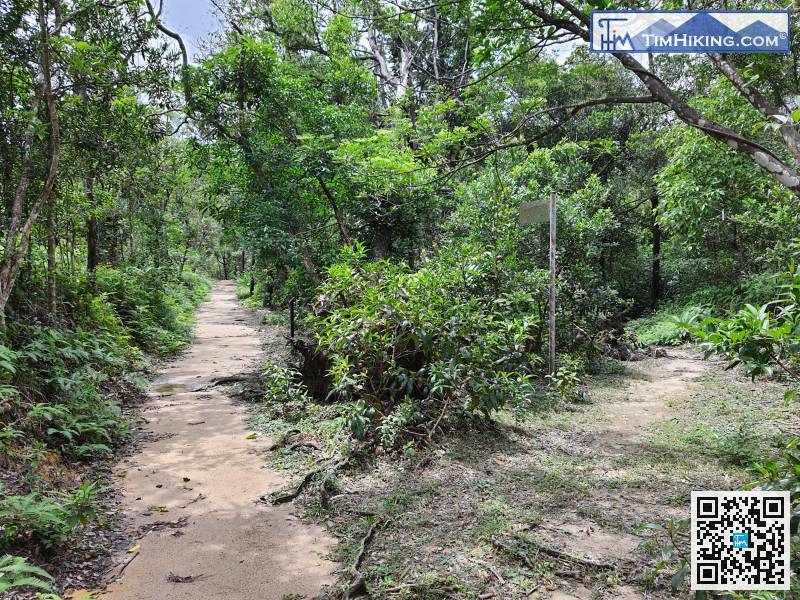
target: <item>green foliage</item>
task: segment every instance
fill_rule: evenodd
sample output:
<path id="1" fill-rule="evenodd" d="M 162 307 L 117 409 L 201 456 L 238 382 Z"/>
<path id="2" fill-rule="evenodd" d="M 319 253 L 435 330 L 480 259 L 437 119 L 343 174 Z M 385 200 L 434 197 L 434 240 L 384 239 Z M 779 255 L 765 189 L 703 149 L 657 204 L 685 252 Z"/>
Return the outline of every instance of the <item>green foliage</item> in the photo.
<path id="1" fill-rule="evenodd" d="M 74 310 L 72 327 L 50 326 L 13 321 L 7 327 L 4 345 L 0 345 L 0 386 L 5 392 L 1 403 L 13 418 L 0 433 L 0 451 L 10 455 L 15 447 L 38 442 L 69 457 L 86 460 L 107 456 L 127 433 L 129 426 L 122 416 L 117 395 L 111 391 L 115 381 L 145 366 L 140 348 L 162 354 L 180 349 L 189 339 L 193 309 L 205 295 L 209 285 L 206 279 L 186 271 L 180 280 L 162 280 L 157 272 L 100 268 L 93 284 L 98 291 L 92 294 L 80 288 L 70 289 Z"/>
<path id="2" fill-rule="evenodd" d="M 310 400 L 308 393 L 300 379 L 300 374 L 294 370 L 286 367 L 283 367 L 273 362 L 267 362 L 262 373 L 262 382 L 264 386 L 265 396 L 265 401 L 286 403 L 284 402 L 304 404 Z"/>
<path id="3" fill-rule="evenodd" d="M 125 367 L 128 347 L 115 344 L 114 339 L 106 332 L 91 333 L 82 329 L 66 330 L 13 324 L 11 332 L 21 345 L 15 353 L 14 374 L 11 382 L 16 393 L 10 397 L 12 411 L 21 411 L 20 417 L 13 427 L 7 427 L 2 436 L 7 447 L 32 436 L 46 441 L 51 447 L 81 458 L 109 452 L 111 446 L 127 432 L 127 425 L 123 422 L 119 408 L 112 397 L 107 397 L 102 393 L 109 376 L 120 374 Z"/>
<path id="4" fill-rule="evenodd" d="M 31 541 L 49 550 L 65 544 L 73 530 L 80 525 L 85 525 L 97 516 L 97 499 L 100 489 L 97 484 L 88 482 L 71 491 L 47 498 L 37 493 L 25 495 L 8 496 L 0 500 L 0 549 L 7 550 Z"/>
<path id="5" fill-rule="evenodd" d="M 578 372 L 572 368 L 564 366 L 559 366 L 554 373 L 551 373 L 545 376 L 551 387 L 562 399 L 573 402 L 586 400 L 580 376 Z"/>
<path id="6" fill-rule="evenodd" d="M 690 305 L 683 308 L 672 306 L 663 308 L 652 315 L 641 317 L 627 323 L 626 327 L 635 333 L 637 341 L 646 345 L 654 344 L 667 345 L 674 345 L 683 343 L 689 340 L 691 336 L 686 330 L 686 326 L 695 326 L 709 311 L 703 306 Z"/>
<path id="7" fill-rule="evenodd" d="M 399 431 L 427 431 L 450 406 L 467 413 L 477 412 L 488 416 L 507 402 L 512 388 L 519 386 L 536 373 L 542 359 L 534 350 L 541 335 L 538 319 L 524 314 L 532 300 L 526 294 L 481 294 L 479 290 L 490 291 L 491 257 L 481 255 L 465 257 L 462 263 L 428 260 L 415 272 L 402 264 L 389 261 L 367 262 L 361 246 L 345 250 L 340 261 L 329 268 L 327 281 L 320 287 L 313 315 L 308 318 L 308 325 L 331 364 L 332 396 L 351 403 L 349 425 L 355 437 L 364 438 L 379 426 L 381 439 L 393 443 Z"/>
<path id="8" fill-rule="evenodd" d="M 52 585 L 53 577 L 41 568 L 28 564 L 26 558 L 9 555 L 2 555 L 0 558 L 0 593 L 23 587 L 31 587 L 46 591 L 52 591 Z"/>
<path id="9" fill-rule="evenodd" d="M 793 264 L 788 272 L 781 276 L 781 293 L 777 299 L 761 306 L 747 304 L 741 309 L 721 317 L 710 317 L 697 324 L 681 323 L 682 327 L 698 339 L 707 356 L 720 354 L 730 358 L 728 369 L 742 364 L 746 373 L 753 378 L 764 375 L 771 376 L 777 371 L 796 381 L 800 375 L 800 276 Z"/>
<path id="10" fill-rule="evenodd" d="M 678 590 L 684 586 L 690 575 L 690 571 L 688 547 L 690 539 L 690 519 L 671 519 L 664 524 L 654 523 L 647 523 L 638 528 L 639 533 L 650 533 L 643 543 L 644 548 L 658 555 L 658 559 L 648 577 L 652 578 L 663 572 L 671 573 L 670 584 L 673 590 Z"/>
<path id="11" fill-rule="evenodd" d="M 185 273 L 178 279 L 174 279 L 168 272 L 154 268 L 140 269 L 129 268 L 124 270 L 101 268 L 96 273 L 97 288 L 112 306 L 133 341 L 143 349 L 160 354 L 170 354 L 180 349 L 189 341 L 193 317 L 193 309 L 206 294 L 210 286 L 207 280 L 194 274 Z"/>

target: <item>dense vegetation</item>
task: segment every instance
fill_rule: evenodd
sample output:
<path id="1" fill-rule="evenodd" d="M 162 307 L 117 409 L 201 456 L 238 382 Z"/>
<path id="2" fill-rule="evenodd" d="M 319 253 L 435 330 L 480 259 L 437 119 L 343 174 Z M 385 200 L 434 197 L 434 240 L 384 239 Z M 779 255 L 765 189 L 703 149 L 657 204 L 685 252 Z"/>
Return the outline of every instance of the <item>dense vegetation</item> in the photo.
<path id="1" fill-rule="evenodd" d="M 107 458 L 127 435 L 122 409 L 136 394 L 152 357 L 176 352 L 188 342 L 193 310 L 206 294 L 210 278 L 239 278 L 252 304 L 283 310 L 294 298 L 302 319 L 298 369 L 272 368 L 272 390 L 305 404 L 334 405 L 357 445 L 372 452 L 425 445 L 439 432 L 483 420 L 506 405 L 523 415 L 562 399 L 581 401 L 581 381 L 611 358 L 628 359 L 646 345 L 696 341 L 757 378 L 776 378 L 792 385 L 785 401 L 795 403 L 800 360 L 800 282 L 794 262 L 799 251 L 800 29 L 792 26 L 793 54 L 732 56 L 605 56 L 588 53 L 588 11 L 616 3 L 521 0 L 391 3 L 230 0 L 217 6 L 225 27 L 201 56 L 191 57 L 152 1 L 0 0 L 0 244 L 0 493 L 0 552 L 50 551 L 64 544 L 75 527 L 92 519 L 98 488 L 67 474 Z M 547 372 L 547 237 L 544 226 L 518 224 L 519 202 L 548 198 L 558 192 L 558 368 Z M 760 475 L 796 491 L 796 443 L 784 458 L 763 457 Z M 17 559 L 0 558 L 0 592 L 23 570 Z M 775 8 L 771 3 L 712 3 L 705 8 Z"/>

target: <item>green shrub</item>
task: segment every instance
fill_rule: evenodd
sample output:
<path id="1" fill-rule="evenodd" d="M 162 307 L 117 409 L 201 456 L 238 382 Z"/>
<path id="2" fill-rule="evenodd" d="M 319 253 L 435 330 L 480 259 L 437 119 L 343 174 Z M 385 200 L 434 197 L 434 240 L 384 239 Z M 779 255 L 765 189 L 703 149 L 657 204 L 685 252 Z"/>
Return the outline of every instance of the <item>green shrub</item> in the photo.
<path id="1" fill-rule="evenodd" d="M 451 408 L 457 413 L 479 413 L 488 415 L 505 404 L 514 388 L 520 388 L 524 380 L 539 372 L 543 360 L 536 350 L 541 346 L 542 330 L 531 306 L 532 299 L 527 293 L 496 294 L 491 285 L 493 257 L 479 255 L 460 265 L 429 259 L 416 272 L 401 263 L 387 261 L 367 262 L 363 248 L 346 249 L 341 260 L 329 268 L 327 281 L 320 287 L 313 313 L 306 321 L 330 364 L 331 396 L 350 403 L 348 422 L 353 434 L 361 439 L 378 430 L 381 441 L 393 444 L 399 432 L 427 433 L 440 422 L 440 416 Z"/>
<path id="2" fill-rule="evenodd" d="M 161 354 L 178 350 L 189 341 L 194 308 L 207 294 L 209 281 L 187 271 L 180 280 L 163 280 L 161 271 L 131 269 L 124 271 L 101 267 L 97 271 L 92 294 L 75 286 L 66 289 L 67 304 L 72 307 L 71 321 L 62 322 L 58 327 L 13 320 L 8 324 L 4 341 L 0 346 L 0 396 L 3 410 L 14 425 L 0 430 L 0 450 L 8 454 L 16 445 L 44 442 L 47 447 L 75 458 L 86 459 L 109 453 L 129 430 L 108 380 L 142 368 L 145 364 L 140 348 Z"/>
<path id="3" fill-rule="evenodd" d="M 286 402 L 295 402 L 304 404 L 310 400 L 308 393 L 300 379 L 300 374 L 294 370 L 289 368 L 283 367 L 272 362 L 267 362 L 264 367 L 262 378 L 263 383 L 265 387 L 265 399 L 269 401 Z"/>
<path id="4" fill-rule="evenodd" d="M 742 364 L 746 373 L 753 378 L 761 375 L 772 376 L 776 371 L 796 382 L 800 381 L 800 275 L 793 266 L 781 278 L 781 293 L 776 299 L 760 306 L 746 304 L 743 308 L 720 317 L 710 317 L 697 324 L 683 322 L 684 329 L 698 340 L 707 357 L 714 353 L 729 357 L 728 369 Z"/>
<path id="5" fill-rule="evenodd" d="M 707 357 L 715 353 L 730 358 L 727 369 L 741 365 L 747 374 L 753 378 L 763 375 L 768 376 L 778 373 L 796 383 L 800 382 L 800 274 L 793 263 L 787 272 L 777 276 L 779 292 L 778 298 L 759 306 L 748 304 L 737 310 L 728 312 L 722 316 L 690 320 L 684 319 L 677 321 L 682 330 L 699 342 Z M 787 395 L 787 399 L 797 394 L 791 390 Z"/>
<path id="6" fill-rule="evenodd" d="M 145 269 L 130 268 L 123 270 L 107 268 L 99 268 L 96 274 L 96 285 L 98 290 L 113 307 L 126 330 L 138 347 L 159 354 L 168 354 L 179 350 L 189 342 L 193 319 L 193 309 L 206 295 L 210 286 L 206 279 L 186 271 L 179 280 L 172 279 L 165 271 L 153 268 Z"/>
<path id="7" fill-rule="evenodd" d="M 7 445 L 28 435 L 43 440 L 52 448 L 81 458 L 109 452 L 111 446 L 127 432 L 127 425 L 123 422 L 120 410 L 113 398 L 104 392 L 104 385 L 109 376 L 121 374 L 126 367 L 126 355 L 130 356 L 129 350 L 104 332 L 93 334 L 82 329 L 66 330 L 16 323 L 10 327 L 14 337 L 21 345 L 13 354 L 13 366 L 3 366 L 5 379 L 13 385 L 14 394 L 8 396 L 15 412 L 20 413 L 14 428 L 3 435 Z"/>

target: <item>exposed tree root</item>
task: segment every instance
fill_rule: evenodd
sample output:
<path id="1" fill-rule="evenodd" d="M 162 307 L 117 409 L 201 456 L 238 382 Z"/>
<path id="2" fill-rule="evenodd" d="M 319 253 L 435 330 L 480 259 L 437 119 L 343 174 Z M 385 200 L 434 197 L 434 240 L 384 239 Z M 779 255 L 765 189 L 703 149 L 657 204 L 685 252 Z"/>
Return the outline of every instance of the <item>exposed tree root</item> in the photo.
<path id="1" fill-rule="evenodd" d="M 384 522 L 380 520 L 376 520 L 372 525 L 365 536 L 362 538 L 359 551 L 350 570 L 353 579 L 351 584 L 345 594 L 345 599 L 356 598 L 367 594 L 366 583 L 364 575 L 360 572 L 360 568 L 366 555 L 366 549 L 371 542 L 377 530 Z"/>
<path id="2" fill-rule="evenodd" d="M 277 441 L 270 446 L 269 448 L 270 452 L 285 446 L 291 438 L 293 436 L 302 432 L 298 429 L 291 429 L 280 435 Z"/>
<path id="3" fill-rule="evenodd" d="M 469 560 L 485 568 L 491 572 L 498 581 L 501 586 L 504 586 L 506 582 L 497 569 L 492 565 L 485 561 L 475 558 L 469 558 Z"/>
<path id="4" fill-rule="evenodd" d="M 280 496 L 271 498 L 267 495 L 260 496 L 260 500 L 272 504 L 281 504 L 290 502 L 297 498 L 312 481 L 319 475 L 326 472 L 335 473 L 349 462 L 350 457 L 349 455 L 330 465 L 325 465 L 317 469 L 307 472 L 297 487 L 293 491 Z"/>
<path id="5" fill-rule="evenodd" d="M 574 556 L 551 547 L 545 546 L 537 542 L 513 535 L 507 535 L 503 537 L 508 537 L 526 544 L 533 546 L 537 551 L 558 559 L 585 567 L 594 570 L 614 570 L 615 566 Z M 532 568 L 533 564 L 529 556 L 524 552 L 510 544 L 501 541 L 500 536 L 496 536 L 492 538 L 493 545 L 504 550 L 522 560 L 528 567 Z"/>
<path id="6" fill-rule="evenodd" d="M 213 379 L 209 383 L 209 384 L 201 388 L 188 390 L 192 392 L 199 392 L 206 391 L 215 387 L 235 383 L 243 383 L 257 380 L 252 374 L 250 375 L 237 375 L 221 377 Z"/>

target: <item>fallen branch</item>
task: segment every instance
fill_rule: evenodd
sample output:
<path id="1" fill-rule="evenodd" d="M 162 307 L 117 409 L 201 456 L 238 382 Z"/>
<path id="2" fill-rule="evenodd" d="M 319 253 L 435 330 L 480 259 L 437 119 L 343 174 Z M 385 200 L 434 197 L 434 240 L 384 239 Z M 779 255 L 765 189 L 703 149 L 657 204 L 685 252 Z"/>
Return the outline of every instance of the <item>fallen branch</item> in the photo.
<path id="1" fill-rule="evenodd" d="M 244 375 L 235 375 L 233 376 L 229 376 L 217 378 L 209 382 L 209 384 L 204 387 L 191 390 L 191 392 L 200 392 L 208 390 L 218 386 L 226 385 L 234 383 L 240 383 L 253 381 L 257 378 L 251 375 L 248 376 Z"/>
<path id="2" fill-rule="evenodd" d="M 359 551 L 350 570 L 353 580 L 345 595 L 346 599 L 358 597 L 367 594 L 365 576 L 360 572 L 360 568 L 366 555 L 366 549 L 373 539 L 378 527 L 384 523 L 380 520 L 376 520 L 372 525 L 365 536 L 362 538 Z"/>
<path id="3" fill-rule="evenodd" d="M 127 567 L 139 556 L 140 552 L 138 551 L 131 554 L 121 566 L 114 574 L 106 578 L 106 583 L 109 584 L 120 578 Z"/>
<path id="4" fill-rule="evenodd" d="M 316 450 L 321 451 L 321 447 L 313 441 L 301 441 L 294 443 L 287 448 L 290 452 L 296 449 L 305 447 L 312 448 Z"/>
<path id="5" fill-rule="evenodd" d="M 427 436 L 428 442 L 431 442 L 434 434 L 445 414 L 450 404 L 451 396 L 448 396 L 437 419 L 434 424 L 428 432 Z"/>
<path id="6" fill-rule="evenodd" d="M 158 531 L 167 528 L 177 529 L 185 527 L 188 523 L 188 516 L 184 516 L 174 521 L 160 521 L 152 522 L 139 528 L 138 533 L 139 536 L 143 536 L 152 531 Z"/>
<path id="7" fill-rule="evenodd" d="M 198 496 L 184 505 L 180 506 L 179 508 L 185 509 L 189 506 L 206 498 L 207 497 L 203 494 L 201 492 Z"/>

